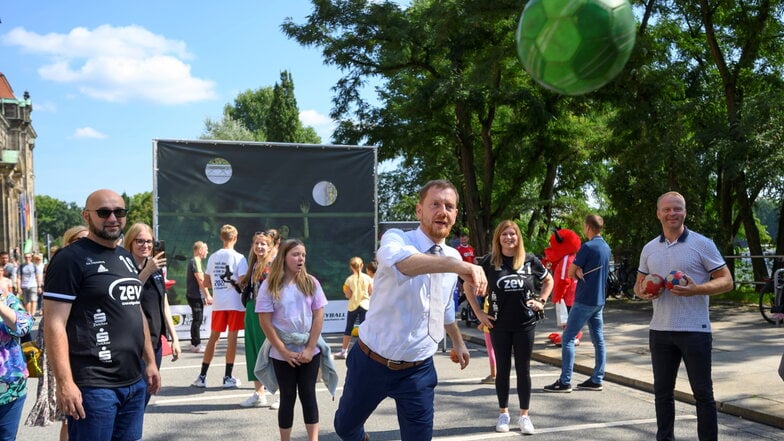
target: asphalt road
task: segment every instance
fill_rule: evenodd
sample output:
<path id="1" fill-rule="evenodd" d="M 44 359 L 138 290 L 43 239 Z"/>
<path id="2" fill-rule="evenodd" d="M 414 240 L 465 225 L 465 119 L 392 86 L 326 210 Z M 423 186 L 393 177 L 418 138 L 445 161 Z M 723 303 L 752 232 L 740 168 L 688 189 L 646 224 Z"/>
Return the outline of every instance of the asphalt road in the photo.
<path id="1" fill-rule="evenodd" d="M 239 389 L 223 390 L 220 384 L 224 366 L 222 356 L 226 345 L 222 341 L 208 376 L 206 389 L 197 389 L 189 386 L 200 370 L 201 354 L 186 353 L 177 363 L 164 360 L 162 371 L 164 389 L 150 402 L 145 421 L 144 440 L 277 440 L 278 436 L 276 411 L 265 408 L 242 408 L 237 405 L 252 392 L 252 385 L 245 380 Z M 603 392 L 575 391 L 569 394 L 543 393 L 542 386 L 554 382 L 560 372 L 555 366 L 532 362 L 533 391 L 530 414 L 539 440 L 569 439 L 634 441 L 655 439 L 656 428 L 653 397 L 649 394 L 623 386 L 606 382 Z M 522 436 L 516 426 L 516 394 L 513 388 L 510 400 L 512 419 L 512 432 L 505 434 L 495 433 L 494 428 L 498 410 L 493 386 L 480 384 L 479 380 L 488 374 L 488 364 L 484 347 L 469 345 L 472 357 L 470 365 L 462 371 L 449 360 L 448 353 L 438 353 L 435 358 L 439 377 L 435 407 L 434 439 L 456 441 L 496 439 L 513 440 Z M 784 440 L 784 434 L 777 429 L 719 413 L 720 439 L 725 440 Z M 399 439 L 394 402 L 386 399 L 367 422 L 367 430 L 374 441 Z M 332 428 L 332 419 L 338 404 L 337 397 L 333 402 L 323 385 L 319 385 L 320 440 L 339 440 Z M 680 440 L 696 440 L 696 420 L 694 406 L 677 403 L 676 437 Z M 57 440 L 59 425 L 43 427 L 20 426 L 19 439 L 42 440 Z M 300 410 L 296 408 L 292 439 L 305 440 L 306 434 Z M 22 419 L 27 416 L 34 399 L 38 380 L 29 380 L 30 392 Z M 243 381 L 245 368 L 243 354 L 238 354 L 235 372 Z M 325 338 L 335 348 L 339 347 L 340 335 L 329 335 Z M 344 379 L 345 363 L 336 359 L 339 375 Z M 587 378 L 575 373 L 575 384 Z"/>

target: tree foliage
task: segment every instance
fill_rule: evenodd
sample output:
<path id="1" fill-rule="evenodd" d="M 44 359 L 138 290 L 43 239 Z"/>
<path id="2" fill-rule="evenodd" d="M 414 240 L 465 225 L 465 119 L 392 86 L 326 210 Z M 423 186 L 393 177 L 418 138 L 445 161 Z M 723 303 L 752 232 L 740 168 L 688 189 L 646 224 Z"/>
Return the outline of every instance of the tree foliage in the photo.
<path id="1" fill-rule="evenodd" d="M 298 135 L 301 124 L 299 120 L 297 103 L 294 94 L 294 86 L 290 73 L 283 71 L 280 76 L 280 83 L 274 84 L 272 102 L 269 111 L 266 116 L 266 121 L 267 137 L 269 141 L 280 142 L 298 142 Z"/>
<path id="2" fill-rule="evenodd" d="M 52 245 L 61 245 L 62 235 L 66 230 L 76 225 L 80 225 L 84 223 L 81 215 L 83 208 L 72 202 L 68 203 L 46 195 L 36 195 L 35 199 L 37 230 L 40 237 L 39 243 L 46 243 L 46 235 L 50 235 Z"/>
<path id="3" fill-rule="evenodd" d="M 268 142 L 322 143 L 314 128 L 303 126 L 299 118 L 299 111 L 294 94 L 294 83 L 290 73 L 283 71 L 280 77 L 280 83 L 254 90 L 249 89 L 238 94 L 233 103 L 225 106 L 221 120 L 215 121 L 207 117 L 201 139 Z"/>
<path id="4" fill-rule="evenodd" d="M 50 236 L 52 245 L 62 246 L 62 236 L 65 231 L 76 225 L 85 225 L 82 216 L 82 207 L 73 202 L 65 202 L 46 195 L 35 195 L 36 207 L 36 219 L 39 236 L 39 243 L 46 243 L 46 234 Z M 126 223 L 127 227 L 136 222 L 142 222 L 152 226 L 152 214 L 153 210 L 152 199 L 152 192 L 144 192 L 130 196 L 125 193 L 121 195 L 129 211 Z"/>
<path id="5" fill-rule="evenodd" d="M 123 197 L 126 198 L 126 206 L 129 211 L 126 223 L 129 226 L 135 223 L 140 222 L 152 226 L 153 202 L 152 192 L 144 192 L 128 197 L 124 193 Z"/>
<path id="6" fill-rule="evenodd" d="M 398 184 L 447 177 L 460 186 L 464 219 L 480 251 L 487 251 L 487 237 L 496 221 L 512 217 L 524 223 L 527 243 L 543 244 L 551 224 L 577 229 L 584 213 L 596 210 L 606 217 L 606 231 L 617 254 L 636 258 L 642 245 L 661 230 L 654 215 L 656 197 L 667 190 L 677 190 L 686 196 L 689 213 L 687 225 L 714 238 L 724 253 L 730 253 L 741 230 L 755 253 L 763 237 L 751 209 L 760 195 L 772 195 L 780 202 L 784 161 L 781 144 L 783 126 L 782 43 L 784 8 L 781 0 L 633 0 L 639 24 L 637 43 L 627 67 L 615 81 L 596 92 L 578 97 L 564 97 L 535 86 L 515 58 L 514 31 L 525 1 L 445 0 L 415 0 L 406 9 L 391 1 L 313 0 L 313 10 L 304 23 L 283 22 L 283 32 L 303 45 L 319 47 L 326 63 L 339 67 L 345 74 L 334 87 L 332 118 L 339 120 L 338 142 L 380 145 L 379 159 L 400 158 L 402 170 L 381 183 L 379 189 L 411 190 Z M 400 215 L 390 207 L 404 206 L 408 194 L 382 209 L 382 215 Z M 365 99 L 368 82 L 376 82 L 376 105 Z"/>
<path id="7" fill-rule="evenodd" d="M 543 91 L 519 68 L 514 49 L 514 31 L 523 2 L 507 0 L 491 2 L 477 0 L 419 1 L 404 9 L 391 2 L 339 1 L 314 1 L 314 10 L 304 25 L 288 20 L 282 26 L 285 33 L 304 45 L 320 46 L 326 62 L 337 66 L 347 73 L 336 85 L 332 117 L 340 122 L 335 137 L 340 143 L 381 145 L 380 160 L 401 157 L 404 168 L 419 162 L 419 186 L 427 179 L 450 178 L 461 190 L 461 203 L 465 212 L 464 221 L 481 252 L 488 249 L 488 238 L 497 221 L 504 218 L 524 218 L 532 234 L 546 234 L 555 208 L 570 203 L 582 190 L 584 183 L 572 178 L 573 165 L 561 162 L 580 163 L 588 162 L 592 152 L 578 139 L 579 127 L 574 125 L 598 118 L 579 102 Z M 376 90 L 381 104 L 374 108 L 361 94 L 370 78 L 380 79 L 384 85 Z M 593 176 L 591 168 L 577 173 L 581 177 Z"/>
<path id="8" fill-rule="evenodd" d="M 609 176 L 608 190 L 618 217 L 624 219 L 641 211 L 653 214 L 655 197 L 666 190 L 677 190 L 686 196 L 690 227 L 713 237 L 724 254 L 735 254 L 734 246 L 740 232 L 744 233 L 752 254 L 760 254 L 763 236 L 753 215 L 754 201 L 781 178 L 784 163 L 780 146 L 782 127 L 782 3 L 778 1 L 697 2 L 676 0 L 650 0 L 643 3 L 646 19 L 641 24 L 637 47 L 630 63 L 632 70 L 624 85 L 625 96 L 614 103 L 619 115 L 611 124 L 616 135 L 611 142 L 616 164 Z M 637 251 L 647 236 L 659 229 L 654 219 L 625 231 L 624 243 L 630 251 Z M 754 262 L 756 278 L 765 277 L 766 270 L 760 259 Z"/>
<path id="9" fill-rule="evenodd" d="M 236 141 L 258 141 L 263 140 L 263 132 L 255 134 L 238 121 L 232 118 L 226 110 L 221 119 L 217 121 L 207 117 L 204 122 L 204 129 L 199 139 L 210 139 Z"/>

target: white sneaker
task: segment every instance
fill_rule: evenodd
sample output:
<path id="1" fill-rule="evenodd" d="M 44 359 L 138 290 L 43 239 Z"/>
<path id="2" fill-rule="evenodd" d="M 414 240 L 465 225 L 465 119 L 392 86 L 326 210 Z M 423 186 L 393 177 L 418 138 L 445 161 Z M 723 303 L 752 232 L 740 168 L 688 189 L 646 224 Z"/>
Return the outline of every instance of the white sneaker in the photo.
<path id="1" fill-rule="evenodd" d="M 267 398 L 265 394 L 259 395 L 258 393 L 254 392 L 249 398 L 239 404 L 242 407 L 248 408 L 253 407 L 264 407 L 268 406 Z"/>
<path id="2" fill-rule="evenodd" d="M 499 415 L 496 426 L 496 432 L 509 432 L 510 428 L 509 430 L 510 417 L 508 413 L 503 413 Z"/>
<path id="3" fill-rule="evenodd" d="M 223 382 L 223 388 L 226 389 L 233 388 L 237 388 L 241 385 L 241 381 L 238 379 L 234 377 L 224 377 Z"/>
<path id="4" fill-rule="evenodd" d="M 195 353 L 204 353 L 206 348 L 204 344 L 200 344 L 198 345 L 191 345 L 191 351 Z"/>
<path id="5" fill-rule="evenodd" d="M 518 420 L 518 423 L 522 434 L 526 434 L 531 435 L 535 433 L 535 429 L 528 415 L 521 415 Z"/>
<path id="6" fill-rule="evenodd" d="M 346 359 L 347 354 L 347 350 L 341 350 L 341 351 L 334 355 L 334 359 Z"/>
<path id="7" fill-rule="evenodd" d="M 206 386 L 206 377 L 202 375 L 199 375 L 196 379 L 191 385 L 191 386 L 201 388 L 205 388 Z"/>
<path id="8" fill-rule="evenodd" d="M 275 400 L 270 406 L 270 409 L 273 410 L 278 410 L 280 407 L 280 402 L 279 400 Z"/>

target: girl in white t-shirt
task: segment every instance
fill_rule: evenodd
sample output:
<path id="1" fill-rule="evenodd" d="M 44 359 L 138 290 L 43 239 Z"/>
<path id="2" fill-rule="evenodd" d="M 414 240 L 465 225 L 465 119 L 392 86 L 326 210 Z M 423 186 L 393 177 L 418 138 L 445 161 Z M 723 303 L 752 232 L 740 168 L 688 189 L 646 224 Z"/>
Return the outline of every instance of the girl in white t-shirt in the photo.
<path id="1" fill-rule="evenodd" d="M 295 405 L 298 394 L 301 401 L 309 441 L 317 440 L 319 416 L 315 389 L 320 363 L 321 353 L 317 346 L 324 320 L 324 310 L 327 300 L 319 281 L 308 274 L 305 267 L 306 249 L 301 241 L 294 239 L 284 242 L 271 266 L 269 274 L 262 284 L 258 294 L 256 306 L 262 328 L 271 346 L 270 355 L 280 391 L 280 404 L 278 419 L 281 441 L 290 440 Z"/>

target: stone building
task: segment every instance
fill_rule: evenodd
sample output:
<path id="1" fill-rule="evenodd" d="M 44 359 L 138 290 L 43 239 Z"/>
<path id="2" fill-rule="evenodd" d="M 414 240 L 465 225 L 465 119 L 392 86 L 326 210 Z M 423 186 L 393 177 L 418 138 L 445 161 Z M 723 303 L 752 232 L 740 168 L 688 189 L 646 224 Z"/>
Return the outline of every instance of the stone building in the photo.
<path id="1" fill-rule="evenodd" d="M 21 99 L 17 98 L 4 74 L 0 71 L 0 249 L 18 253 L 36 249 L 37 233 L 35 216 L 33 151 L 37 135 L 31 123 L 32 104 L 29 93 L 25 91 Z"/>

